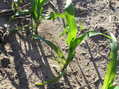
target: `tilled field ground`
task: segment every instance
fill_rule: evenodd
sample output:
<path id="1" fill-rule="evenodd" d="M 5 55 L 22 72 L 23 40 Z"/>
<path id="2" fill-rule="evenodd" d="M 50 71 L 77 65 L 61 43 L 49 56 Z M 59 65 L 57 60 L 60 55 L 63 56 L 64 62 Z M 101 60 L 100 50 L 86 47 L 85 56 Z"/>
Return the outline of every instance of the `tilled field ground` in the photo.
<path id="1" fill-rule="evenodd" d="M 106 65 L 108 61 L 109 45 L 109 41 L 105 39 L 106 38 L 100 36 L 96 37 L 94 37 L 82 43 L 76 50 L 76 57 L 68 67 L 67 70 L 67 74 L 62 78 L 61 78 L 59 82 L 53 84 L 49 84 L 44 86 L 36 87 L 35 84 L 36 83 L 51 79 L 55 76 L 57 75 L 57 74 L 56 70 L 60 70 L 58 64 L 53 61 L 54 56 L 52 51 L 46 44 L 41 41 L 32 40 L 28 34 L 27 35 L 27 30 L 24 31 L 12 32 L 7 37 L 4 44 L 0 44 L 0 52 L 1 50 L 0 59 L 1 62 L 0 67 L 0 89 L 101 89 L 105 71 L 106 71 Z M 85 29 L 84 31 L 88 30 L 93 29 L 100 32 L 104 32 L 113 33 L 117 38 L 119 40 L 119 6 L 119 1 L 117 0 L 73 0 L 73 2 L 76 8 L 76 18 L 78 25 L 80 31 L 80 25 L 83 24 Z M 67 47 L 65 43 L 64 45 L 63 37 L 60 38 L 59 35 L 63 30 L 63 24 L 58 20 L 53 21 L 45 20 L 39 25 L 38 29 L 38 33 L 45 38 L 52 41 L 57 44 L 63 49 L 66 54 L 67 52 Z M 0 23 L 1 29 L 4 24 L 8 24 L 8 18 L 7 20 L 8 15 L 6 16 L 5 14 L 0 16 Z M 18 24 L 23 22 L 28 23 L 23 19 L 21 20 L 17 19 L 19 20 L 12 22 L 14 23 L 9 23 L 9 27 L 7 30 L 13 29 L 16 25 L 14 24 Z M 9 9 L 10 7 L 6 7 L 6 3 L 0 2 L 0 8 L 1 12 L 4 9 Z M 60 7 L 60 11 L 62 11 L 63 2 L 60 1 L 62 0 L 56 0 L 58 1 L 60 5 L 56 5 L 56 8 Z M 117 83 L 119 83 L 118 79 L 118 75 L 117 78 Z M 55 6 L 56 2 L 54 1 L 53 1 Z M 119 73 L 117 69 L 117 76 Z M 5 27 L 4 30 L 6 29 Z"/>

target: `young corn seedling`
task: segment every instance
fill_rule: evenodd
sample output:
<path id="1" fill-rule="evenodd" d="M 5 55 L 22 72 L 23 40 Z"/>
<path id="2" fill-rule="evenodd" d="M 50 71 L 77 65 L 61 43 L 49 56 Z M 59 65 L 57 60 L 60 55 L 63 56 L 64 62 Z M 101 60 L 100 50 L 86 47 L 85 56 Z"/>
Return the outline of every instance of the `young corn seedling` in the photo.
<path id="1" fill-rule="evenodd" d="M 33 35 L 33 38 L 37 40 L 41 40 L 45 42 L 46 44 L 52 48 L 52 49 L 56 54 L 58 58 L 56 61 L 60 64 L 61 68 L 61 71 L 58 76 L 54 78 L 51 80 L 45 81 L 42 83 L 38 83 L 36 84 L 37 86 L 42 85 L 46 85 L 44 84 L 56 82 L 65 74 L 67 67 L 71 61 L 72 61 L 75 56 L 75 52 L 76 54 L 75 50 L 77 46 L 81 44 L 81 42 L 93 36 L 99 35 L 102 33 L 98 33 L 93 31 L 88 31 L 90 32 L 87 32 L 81 35 L 73 41 L 71 42 L 69 48 L 68 55 L 69 56 L 65 57 L 63 52 L 60 47 L 56 45 L 50 41 L 49 41 L 45 39 L 40 36 L 36 35 Z"/>
<path id="2" fill-rule="evenodd" d="M 53 80 L 45 81 L 46 82 L 35 84 L 38 85 L 43 85 L 49 83 L 55 82 L 59 80 L 61 77 L 62 76 L 65 74 L 66 69 L 68 65 L 73 59 L 75 55 L 75 50 L 78 45 L 83 41 L 92 36 L 98 35 L 101 33 L 93 32 L 94 31 L 88 32 L 86 33 L 81 35 L 80 37 L 76 38 L 77 32 L 77 28 L 74 15 L 75 11 L 74 13 L 74 9 L 72 5 L 71 5 L 67 8 L 66 8 L 64 13 L 60 14 L 55 14 L 54 18 L 55 17 L 60 16 L 64 18 L 65 19 L 68 26 L 68 29 L 66 29 L 68 33 L 67 36 L 68 34 L 67 38 L 67 42 L 69 46 L 68 56 L 66 57 L 65 57 L 63 52 L 60 47 L 56 45 L 50 41 L 47 40 L 37 35 L 33 35 L 33 38 L 38 40 L 42 40 L 43 41 L 54 50 L 57 55 L 58 59 L 56 60 L 61 66 L 61 71 L 59 75 L 60 76 L 55 77 Z"/>
<path id="3" fill-rule="evenodd" d="M 33 33 L 37 33 L 37 28 L 41 21 L 44 17 L 43 14 L 44 9 L 43 6 L 49 1 L 47 0 L 31 0 L 31 9 L 20 10 L 18 9 L 20 4 L 25 0 L 15 0 L 12 2 L 12 6 L 15 13 L 15 16 L 26 15 L 31 15 L 32 21 L 32 26 L 33 30 L 32 31 Z"/>
<path id="4" fill-rule="evenodd" d="M 34 0 L 30 1 L 32 2 L 32 8 L 31 12 L 33 21 L 33 29 L 36 30 L 39 24 L 44 17 L 43 14 L 44 9 L 43 6 L 49 1 L 47 0 Z"/>

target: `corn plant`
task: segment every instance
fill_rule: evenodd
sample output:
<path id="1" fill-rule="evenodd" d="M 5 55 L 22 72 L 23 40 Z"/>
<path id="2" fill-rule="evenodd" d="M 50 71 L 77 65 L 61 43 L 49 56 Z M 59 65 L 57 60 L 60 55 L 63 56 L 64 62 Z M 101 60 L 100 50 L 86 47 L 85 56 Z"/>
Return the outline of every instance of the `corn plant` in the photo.
<path id="1" fill-rule="evenodd" d="M 32 8 L 31 12 L 33 21 L 33 29 L 36 30 L 38 25 L 41 21 L 43 18 L 43 10 L 44 12 L 43 6 L 49 1 L 47 0 L 31 0 L 32 4 Z M 35 30 L 35 32 L 36 32 L 36 31 Z"/>
<path id="2" fill-rule="evenodd" d="M 47 44 L 54 50 L 57 55 L 59 59 L 60 60 L 55 60 L 59 63 L 63 64 L 62 70 L 61 71 L 59 75 L 60 76 L 58 76 L 51 80 L 46 81 L 42 83 L 38 83 L 35 85 L 44 85 L 48 83 L 56 82 L 65 74 L 66 70 L 66 69 L 69 64 L 73 59 L 75 56 L 76 51 L 75 53 L 76 46 L 77 48 L 82 42 L 82 41 L 86 40 L 91 37 L 94 36 L 98 35 L 102 35 L 112 40 L 111 45 L 111 49 L 109 58 L 111 59 L 111 60 L 108 65 L 107 67 L 107 71 L 104 79 L 104 84 L 102 88 L 103 89 L 119 89 L 119 87 L 117 86 L 113 86 L 113 82 L 116 74 L 116 70 L 117 56 L 117 44 L 116 39 L 113 35 L 109 36 L 105 35 L 104 34 L 92 31 L 88 31 L 90 32 L 87 32 L 83 34 L 80 35 L 80 36 L 70 43 L 68 54 L 68 55 L 66 58 L 63 53 L 63 51 L 59 48 L 61 47 L 59 47 L 53 43 L 37 35 L 34 35 L 34 38 L 38 40 L 42 40 L 43 41 Z"/>
<path id="3" fill-rule="evenodd" d="M 44 9 L 43 6 L 49 1 L 47 0 L 31 0 L 30 5 L 31 5 L 31 9 L 27 9 L 21 10 L 18 9 L 20 4 L 23 3 L 24 0 L 14 0 L 12 3 L 12 8 L 15 13 L 16 14 L 12 16 L 12 19 L 15 19 L 16 15 L 17 17 L 23 15 L 21 16 L 26 15 L 31 15 L 32 20 L 32 32 L 36 34 L 37 32 L 37 28 L 41 21 L 44 17 L 43 14 Z M 31 24 L 29 25 L 27 26 L 31 26 Z"/>
<path id="4" fill-rule="evenodd" d="M 88 31 L 90 32 L 87 32 L 83 34 L 70 43 L 68 55 L 69 56 L 65 57 L 63 52 L 60 47 L 56 45 L 50 41 L 49 41 L 45 39 L 40 36 L 36 35 L 33 35 L 33 38 L 37 40 L 41 40 L 45 42 L 46 44 L 52 48 L 57 55 L 58 59 L 56 60 L 61 66 L 61 72 L 58 74 L 60 75 L 51 80 L 46 81 L 42 83 L 38 83 L 35 85 L 44 85 L 48 83 L 56 82 L 65 74 L 66 70 L 66 69 L 69 64 L 73 59 L 75 56 L 75 52 L 76 54 L 75 50 L 77 46 L 81 44 L 81 42 L 89 38 L 90 37 L 97 35 L 100 35 L 102 33 L 98 33 L 93 31 Z"/>

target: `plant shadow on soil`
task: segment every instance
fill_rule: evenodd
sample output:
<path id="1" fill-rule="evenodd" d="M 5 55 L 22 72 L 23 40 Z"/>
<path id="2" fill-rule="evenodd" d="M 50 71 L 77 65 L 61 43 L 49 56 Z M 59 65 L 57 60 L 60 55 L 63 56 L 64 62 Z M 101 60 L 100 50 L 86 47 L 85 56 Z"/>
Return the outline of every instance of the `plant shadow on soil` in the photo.
<path id="1" fill-rule="evenodd" d="M 35 75 L 39 77 L 39 76 L 41 77 L 39 73 L 38 74 L 39 69 L 43 74 L 42 75 L 43 81 L 47 80 L 46 78 L 47 76 L 51 78 L 53 78 L 53 75 L 48 62 L 46 57 L 45 56 L 44 51 L 40 43 L 29 40 L 27 38 L 23 41 L 26 43 L 28 42 L 28 48 L 30 50 L 27 50 L 27 48 L 24 48 L 25 51 L 26 49 L 27 56 L 26 58 L 26 56 L 23 52 L 22 53 L 22 49 L 21 47 L 23 44 L 24 43 L 20 44 L 21 42 L 19 44 L 18 40 L 15 35 L 17 34 L 13 34 L 9 36 L 11 37 L 10 38 L 9 42 L 12 52 L 9 53 L 5 52 L 6 51 L 4 48 L 5 55 L 6 54 L 14 57 L 14 59 L 15 69 L 17 74 L 16 78 L 17 77 L 19 81 L 19 84 L 16 83 L 14 79 L 11 78 L 10 73 L 9 74 L 6 70 L 6 75 L 11 82 L 14 87 L 16 87 L 16 89 L 29 89 L 29 85 L 27 77 L 26 72 L 30 72 L 29 71 L 25 71 L 24 65 L 26 64 L 23 62 L 28 61 L 27 58 L 28 56 L 29 57 L 33 60 L 31 61 L 36 61 L 36 63 L 37 63 L 43 67 L 43 70 L 40 69 L 42 68 L 38 68 L 34 66 L 34 68 L 32 68 L 33 73 L 37 74 Z M 40 49 L 41 52 L 40 53 L 38 49 Z M 23 57 L 21 56 L 25 56 L 25 57 Z M 29 64 L 31 64 L 30 62 Z"/>

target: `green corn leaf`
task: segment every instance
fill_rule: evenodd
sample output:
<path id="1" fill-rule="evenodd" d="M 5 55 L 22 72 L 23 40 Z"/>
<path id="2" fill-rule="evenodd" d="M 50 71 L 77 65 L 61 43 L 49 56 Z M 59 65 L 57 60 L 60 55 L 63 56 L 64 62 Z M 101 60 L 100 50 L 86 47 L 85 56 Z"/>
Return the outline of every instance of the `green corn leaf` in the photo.
<path id="1" fill-rule="evenodd" d="M 50 19 L 54 19 L 53 20 L 57 18 L 58 17 L 63 18 L 66 22 L 66 24 L 68 28 L 67 30 L 68 34 L 67 33 L 68 36 L 66 42 L 67 40 L 68 45 L 70 45 L 70 42 L 76 38 L 77 32 L 78 31 L 77 26 L 75 19 L 75 15 L 74 17 L 75 13 L 75 10 L 73 5 L 71 4 L 66 8 L 65 9 L 64 13 L 51 13 L 50 18 Z"/>
<path id="2" fill-rule="evenodd" d="M 35 19 L 36 20 L 38 16 L 36 9 L 37 9 L 37 5 L 35 4 L 37 4 L 37 0 L 32 0 L 32 13 L 31 11 L 33 19 Z"/>
<path id="3" fill-rule="evenodd" d="M 74 17 L 75 13 L 75 10 L 73 5 L 71 3 L 65 10 L 65 19 L 68 26 L 69 26 L 68 33 L 67 42 L 69 46 L 70 44 L 70 42 L 76 38 L 78 29 L 77 30 L 77 25 L 75 19 L 75 15 Z"/>
<path id="4" fill-rule="evenodd" d="M 77 38 L 73 41 L 72 41 L 70 45 L 70 49 L 74 49 L 83 41 L 84 41 L 93 36 L 100 35 L 102 35 L 102 33 L 93 31 L 90 31 L 82 34 Z"/>
<path id="5" fill-rule="evenodd" d="M 68 55 L 66 62 L 66 63 L 63 68 L 63 70 L 65 70 L 70 62 L 72 61 L 75 55 L 75 50 L 77 46 L 78 48 L 78 44 L 79 46 L 83 40 L 84 41 L 93 36 L 100 35 L 102 34 L 94 31 L 90 31 L 88 32 L 87 32 L 83 34 L 82 34 L 77 38 L 70 43 Z"/>
<path id="6" fill-rule="evenodd" d="M 116 38 L 115 39 L 114 35 L 111 34 L 111 40 L 112 40 L 111 44 L 111 48 L 110 55 L 109 54 L 110 61 L 107 66 L 107 70 L 104 78 L 104 82 L 102 88 L 103 89 L 110 89 L 110 88 L 112 85 L 116 75 L 116 69 L 117 61 L 117 57 L 118 53 L 117 52 L 118 50 L 118 46 Z"/>
<path id="7" fill-rule="evenodd" d="M 32 2 L 32 13 L 31 11 L 33 19 L 36 21 L 40 20 L 42 16 L 43 10 L 43 6 L 44 6 L 47 1 L 48 3 L 48 0 L 34 0 L 30 1 Z"/>
<path id="8" fill-rule="evenodd" d="M 59 17 L 61 18 L 65 18 L 65 14 L 64 13 L 60 13 L 54 12 L 56 13 L 52 12 L 50 14 L 50 18 L 48 19 L 53 20 L 54 20 Z"/>
<path id="9" fill-rule="evenodd" d="M 56 45 L 52 42 L 43 38 L 42 37 L 37 35 L 33 35 L 33 38 L 38 40 L 42 40 L 43 41 L 54 50 L 58 57 L 59 58 L 55 60 L 62 66 L 64 63 L 65 65 L 65 57 L 62 50 Z"/>

